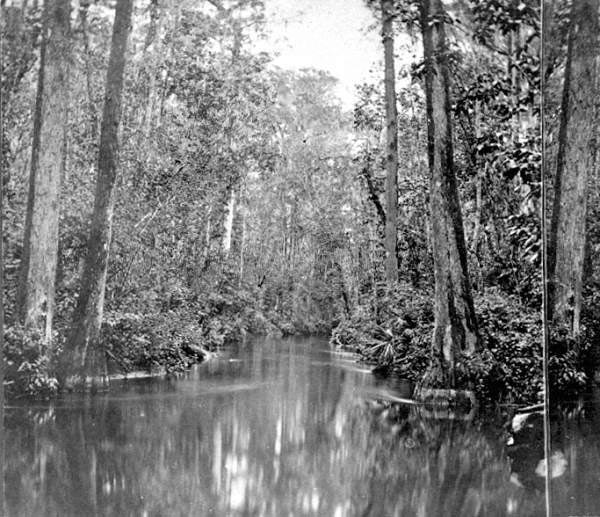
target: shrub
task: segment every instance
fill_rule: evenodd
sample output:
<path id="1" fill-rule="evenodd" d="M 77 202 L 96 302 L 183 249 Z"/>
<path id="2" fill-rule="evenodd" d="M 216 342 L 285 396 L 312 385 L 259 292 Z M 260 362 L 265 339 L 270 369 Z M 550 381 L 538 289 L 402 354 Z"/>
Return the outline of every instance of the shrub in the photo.
<path id="1" fill-rule="evenodd" d="M 497 289 L 490 289 L 474 301 L 483 346 L 491 353 L 493 366 L 489 371 L 489 377 L 486 381 L 488 396 L 514 403 L 530 403 L 538 400 L 538 394 L 542 388 L 541 365 L 542 357 L 541 338 L 541 317 L 539 311 L 529 309 L 521 303 L 517 297 L 508 295 Z"/>
<path id="2" fill-rule="evenodd" d="M 586 372 L 590 364 L 594 364 L 593 360 L 585 360 L 596 351 L 587 338 L 587 333 L 584 327 L 580 338 L 576 339 L 572 337 L 569 329 L 562 325 L 552 325 L 550 331 L 550 354 L 548 363 L 549 371 L 549 377 L 552 395 L 561 398 L 573 397 L 585 389 L 590 378 Z"/>
<path id="3" fill-rule="evenodd" d="M 475 390 L 480 399 L 490 401 L 508 401 L 516 403 L 530 403 L 536 401 L 542 387 L 541 370 L 541 329 L 539 312 L 523 305 L 517 297 L 508 295 L 498 289 L 490 289 L 475 299 L 475 307 L 483 349 L 480 353 L 472 357 L 462 357 L 457 360 L 456 379 L 458 384 Z M 360 306 L 351 317 L 341 322 L 332 334 L 331 343 L 358 353 L 362 359 L 378 368 L 411 380 L 420 381 L 427 371 L 431 377 L 431 341 L 434 319 L 431 292 L 417 290 L 410 287 L 401 287 L 390 293 L 383 293 L 373 304 Z M 378 307 L 378 317 L 375 319 L 373 307 Z M 428 380 L 435 384 L 436 380 L 432 378 Z"/>
<path id="4" fill-rule="evenodd" d="M 4 350 L 6 370 L 7 391 L 8 395 L 48 395 L 57 391 L 58 385 L 56 378 L 50 374 L 54 347 L 58 345 L 56 335 L 50 343 L 45 342 L 40 334 L 34 330 L 27 330 L 18 324 L 5 328 L 5 346 Z"/>
<path id="5" fill-rule="evenodd" d="M 362 306 L 357 309 L 351 318 L 343 321 L 333 330 L 331 341 L 334 345 L 343 347 L 357 353 L 367 362 L 411 380 L 416 380 L 424 374 L 429 362 L 431 335 L 433 328 L 433 314 L 430 295 L 404 286 L 395 290 L 385 292 L 372 304 L 378 308 L 376 320 L 374 316 L 374 310 L 368 306 Z"/>

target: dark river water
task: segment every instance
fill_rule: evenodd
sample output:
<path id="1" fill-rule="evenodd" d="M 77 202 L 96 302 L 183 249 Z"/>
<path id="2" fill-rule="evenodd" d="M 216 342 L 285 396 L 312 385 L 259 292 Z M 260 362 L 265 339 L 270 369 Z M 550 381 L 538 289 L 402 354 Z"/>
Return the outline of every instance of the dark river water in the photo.
<path id="1" fill-rule="evenodd" d="M 469 415 L 457 415 L 389 401 L 410 394 L 401 383 L 379 382 L 349 356 L 333 352 L 322 339 L 256 340 L 231 349 L 181 378 L 132 381 L 112 388 L 110 393 L 94 396 L 72 395 L 53 402 L 12 404 L 6 412 L 5 505 L 8 516 L 276 516 L 420 516 L 535 516 L 544 514 L 543 478 L 535 473 L 541 457 L 540 435 L 533 423 L 508 446 L 510 423 L 494 418 L 484 423 Z M 557 427 L 556 443 L 562 457 L 554 483 L 556 515 L 600 515 L 599 423 L 590 411 L 586 422 L 565 421 Z"/>

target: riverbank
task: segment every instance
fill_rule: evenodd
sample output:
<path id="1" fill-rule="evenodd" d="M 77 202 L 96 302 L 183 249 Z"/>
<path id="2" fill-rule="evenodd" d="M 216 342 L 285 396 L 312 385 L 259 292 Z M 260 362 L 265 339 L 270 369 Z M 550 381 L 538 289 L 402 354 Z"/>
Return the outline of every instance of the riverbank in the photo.
<path id="1" fill-rule="evenodd" d="M 459 369 L 459 384 L 474 390 L 481 403 L 506 403 L 518 405 L 534 404 L 541 401 L 542 382 L 541 367 L 541 330 L 539 310 L 498 289 L 490 289 L 477 295 L 474 301 L 478 322 L 482 352 L 473 358 L 463 357 Z M 360 306 L 334 329 L 330 342 L 334 346 L 357 353 L 361 360 L 372 366 L 375 372 L 384 376 L 394 375 L 416 382 L 422 379 L 428 368 L 434 321 L 432 292 L 403 286 L 381 298 L 376 303 Z M 550 362 L 550 375 L 552 395 L 564 397 L 576 395 L 586 390 L 593 381 L 593 362 L 584 347 L 577 356 L 572 352 L 573 347 L 558 335 L 553 335 L 555 353 Z"/>
<path id="2" fill-rule="evenodd" d="M 166 297 L 151 304 L 129 304 L 130 311 L 109 309 L 105 312 L 101 329 L 100 344 L 106 356 L 106 370 L 109 376 L 125 377 L 144 372 L 148 375 L 165 374 L 176 374 L 204 361 L 223 346 L 239 342 L 249 335 L 277 337 L 300 334 L 323 332 L 329 329 L 322 320 L 293 318 L 284 312 L 265 308 L 256 292 L 249 289 L 236 289 L 231 285 L 224 285 L 203 297 L 190 290 L 180 289 Z M 56 320 L 52 342 L 45 342 L 39 334 L 14 324 L 8 326 L 5 333 L 6 391 L 9 398 L 17 396 L 49 397 L 61 390 L 55 374 L 57 363 L 69 333 L 70 315 L 65 311 Z"/>

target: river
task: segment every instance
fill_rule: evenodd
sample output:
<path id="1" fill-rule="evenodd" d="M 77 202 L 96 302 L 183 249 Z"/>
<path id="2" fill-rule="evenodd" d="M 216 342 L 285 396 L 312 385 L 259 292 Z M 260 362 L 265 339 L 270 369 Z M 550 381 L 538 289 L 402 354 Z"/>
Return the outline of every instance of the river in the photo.
<path id="1" fill-rule="evenodd" d="M 323 339 L 256 339 L 225 350 L 223 354 L 179 378 L 127 381 L 100 395 L 71 394 L 50 402 L 18 402 L 7 407 L 5 485 L 8 516 L 305 516 L 486 516 L 543 516 L 543 479 L 535 473 L 542 447 L 536 431 L 508 446 L 510 424 L 500 417 L 481 419 L 389 401 L 410 394 L 403 383 L 378 380 L 348 355 L 334 352 Z M 557 515 L 592 514 L 593 505 L 600 500 L 597 475 L 592 479 L 584 474 L 598 458 L 598 426 L 569 428 L 571 420 L 562 424 L 556 440 L 569 464 L 555 480 Z M 588 453 L 584 452 L 592 441 L 596 448 Z"/>

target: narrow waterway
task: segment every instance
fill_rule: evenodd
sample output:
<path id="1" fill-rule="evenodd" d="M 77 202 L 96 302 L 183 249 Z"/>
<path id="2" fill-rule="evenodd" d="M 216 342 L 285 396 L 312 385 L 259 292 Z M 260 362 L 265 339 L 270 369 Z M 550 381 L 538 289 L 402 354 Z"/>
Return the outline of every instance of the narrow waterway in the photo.
<path id="1" fill-rule="evenodd" d="M 221 357 L 202 365 L 180 379 L 133 380 L 97 396 L 71 395 L 50 403 L 24 403 L 7 408 L 5 481 L 7 510 L 9 516 L 132 516 L 378 516 L 531 516 L 543 514 L 543 481 L 534 473 L 539 459 L 531 446 L 531 458 L 512 458 L 507 427 L 501 421 L 481 422 L 466 415 L 457 415 L 389 401 L 407 395 L 402 384 L 381 383 L 348 356 L 334 352 L 323 339 L 266 340 L 262 338 L 225 351 Z"/>

